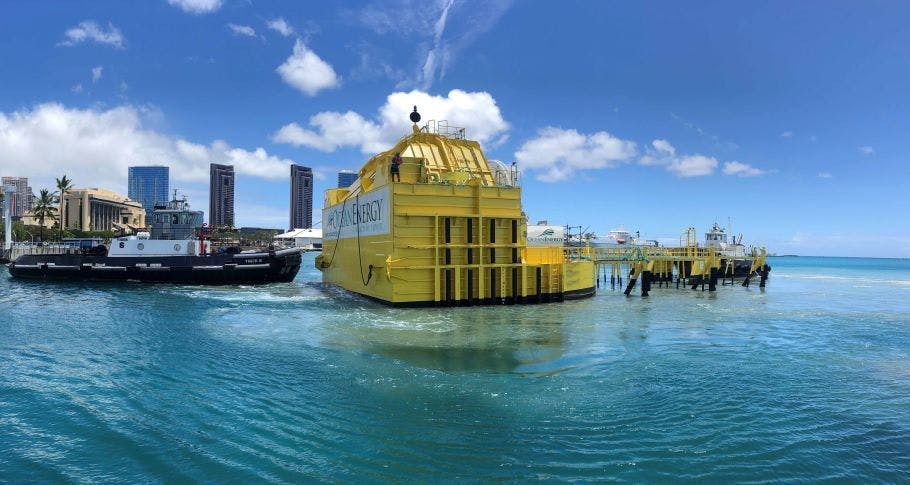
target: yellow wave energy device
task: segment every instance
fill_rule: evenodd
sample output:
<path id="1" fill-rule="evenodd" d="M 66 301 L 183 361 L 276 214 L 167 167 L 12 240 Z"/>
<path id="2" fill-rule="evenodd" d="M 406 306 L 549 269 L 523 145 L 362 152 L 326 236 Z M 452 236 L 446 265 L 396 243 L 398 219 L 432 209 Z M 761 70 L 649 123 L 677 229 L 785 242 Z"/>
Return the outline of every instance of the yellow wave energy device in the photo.
<path id="1" fill-rule="evenodd" d="M 359 171 L 359 178 L 350 187 L 326 190 L 322 218 L 324 243 L 315 265 L 322 271 L 323 281 L 389 304 L 398 305 L 461 305 L 535 303 L 594 295 L 597 277 L 593 260 L 568 260 L 560 248 L 526 246 L 527 219 L 522 210 L 518 171 L 499 162 L 487 160 L 478 142 L 465 139 L 465 129 L 431 121 L 419 129 L 420 116 L 415 108 L 411 115 L 412 133 L 400 139 L 394 147 L 369 159 Z"/>

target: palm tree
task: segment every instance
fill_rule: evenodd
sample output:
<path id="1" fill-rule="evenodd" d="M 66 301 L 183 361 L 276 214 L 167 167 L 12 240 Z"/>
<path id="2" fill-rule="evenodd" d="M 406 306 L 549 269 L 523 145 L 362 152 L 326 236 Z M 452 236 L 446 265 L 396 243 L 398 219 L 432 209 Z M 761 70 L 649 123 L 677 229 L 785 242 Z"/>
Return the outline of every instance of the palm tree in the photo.
<path id="1" fill-rule="evenodd" d="M 59 193 L 59 213 L 61 217 L 59 225 L 59 239 L 62 241 L 64 220 L 64 199 L 66 192 L 72 189 L 72 180 L 70 179 L 64 174 L 62 178 L 56 178 L 56 186 Z"/>
<path id="2" fill-rule="evenodd" d="M 31 212 L 34 217 L 38 220 L 40 228 L 40 236 L 43 243 L 43 231 L 46 219 L 56 220 L 56 214 L 57 208 L 53 206 L 55 202 L 53 194 L 47 189 L 41 189 L 39 195 Z"/>

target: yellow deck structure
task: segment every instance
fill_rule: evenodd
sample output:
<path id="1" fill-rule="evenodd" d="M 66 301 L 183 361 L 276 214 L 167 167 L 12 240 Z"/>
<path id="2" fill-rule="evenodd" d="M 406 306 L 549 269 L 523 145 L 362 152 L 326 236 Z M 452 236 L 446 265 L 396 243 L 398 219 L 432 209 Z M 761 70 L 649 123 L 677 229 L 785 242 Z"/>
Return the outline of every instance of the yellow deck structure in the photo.
<path id="1" fill-rule="evenodd" d="M 359 178 L 351 187 L 326 190 L 323 214 L 323 248 L 315 263 L 322 272 L 324 282 L 394 305 L 435 305 L 533 303 L 594 295 L 596 283 L 595 261 L 587 259 L 553 257 L 545 251 L 527 247 L 526 236 L 527 221 L 521 205 L 521 191 L 516 170 L 487 160 L 479 144 L 465 138 L 464 130 L 430 122 L 421 130 L 416 123 L 420 120 L 414 108 L 412 133 L 404 137 L 391 149 L 373 157 L 359 170 Z M 396 152 L 401 156 L 400 181 L 391 179 L 390 164 Z"/>

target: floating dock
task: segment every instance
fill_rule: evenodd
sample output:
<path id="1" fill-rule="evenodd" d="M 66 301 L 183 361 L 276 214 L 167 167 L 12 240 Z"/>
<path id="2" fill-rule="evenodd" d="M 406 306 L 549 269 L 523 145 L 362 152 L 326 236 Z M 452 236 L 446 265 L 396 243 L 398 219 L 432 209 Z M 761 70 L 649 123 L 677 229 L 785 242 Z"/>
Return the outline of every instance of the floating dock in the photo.
<path id="1" fill-rule="evenodd" d="M 507 304 L 548 302 L 593 296 L 609 268 L 614 288 L 628 270 L 627 295 L 641 278 L 643 294 L 647 295 L 652 281 L 669 281 L 675 273 L 687 284 L 696 280 L 710 284 L 722 275 L 719 253 L 699 246 L 675 248 L 540 247 L 527 245 L 527 218 L 522 209 L 518 169 L 486 158 L 478 142 L 466 139 L 465 130 L 432 121 L 419 128 L 420 114 L 411 112 L 412 132 L 398 141 L 394 147 L 367 160 L 351 187 L 326 190 L 322 217 L 323 247 L 314 264 L 322 272 L 323 281 L 388 304 L 401 306 Z M 399 161 L 397 173 L 393 173 L 393 160 Z M 752 261 L 764 263 L 763 254 Z"/>

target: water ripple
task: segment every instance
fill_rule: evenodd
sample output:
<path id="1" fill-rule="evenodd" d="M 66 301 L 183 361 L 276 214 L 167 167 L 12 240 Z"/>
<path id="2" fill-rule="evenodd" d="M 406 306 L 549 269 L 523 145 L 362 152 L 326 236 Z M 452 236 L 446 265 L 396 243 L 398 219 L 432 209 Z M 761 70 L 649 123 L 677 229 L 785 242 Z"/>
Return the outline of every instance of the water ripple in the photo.
<path id="1" fill-rule="evenodd" d="M 910 464 L 910 307 L 906 298 L 908 262 L 850 261 L 798 258 L 777 261 L 767 290 L 723 287 L 715 294 L 655 287 L 650 298 L 627 298 L 608 290 L 591 299 L 562 304 L 490 308 L 392 309 L 319 283 L 317 271 L 308 266 L 293 284 L 215 288 L 72 283 L 55 285 L 8 280 L 0 268 L 0 457 L 0 476 L 25 481 L 393 481 L 468 480 L 771 481 L 903 481 Z"/>

